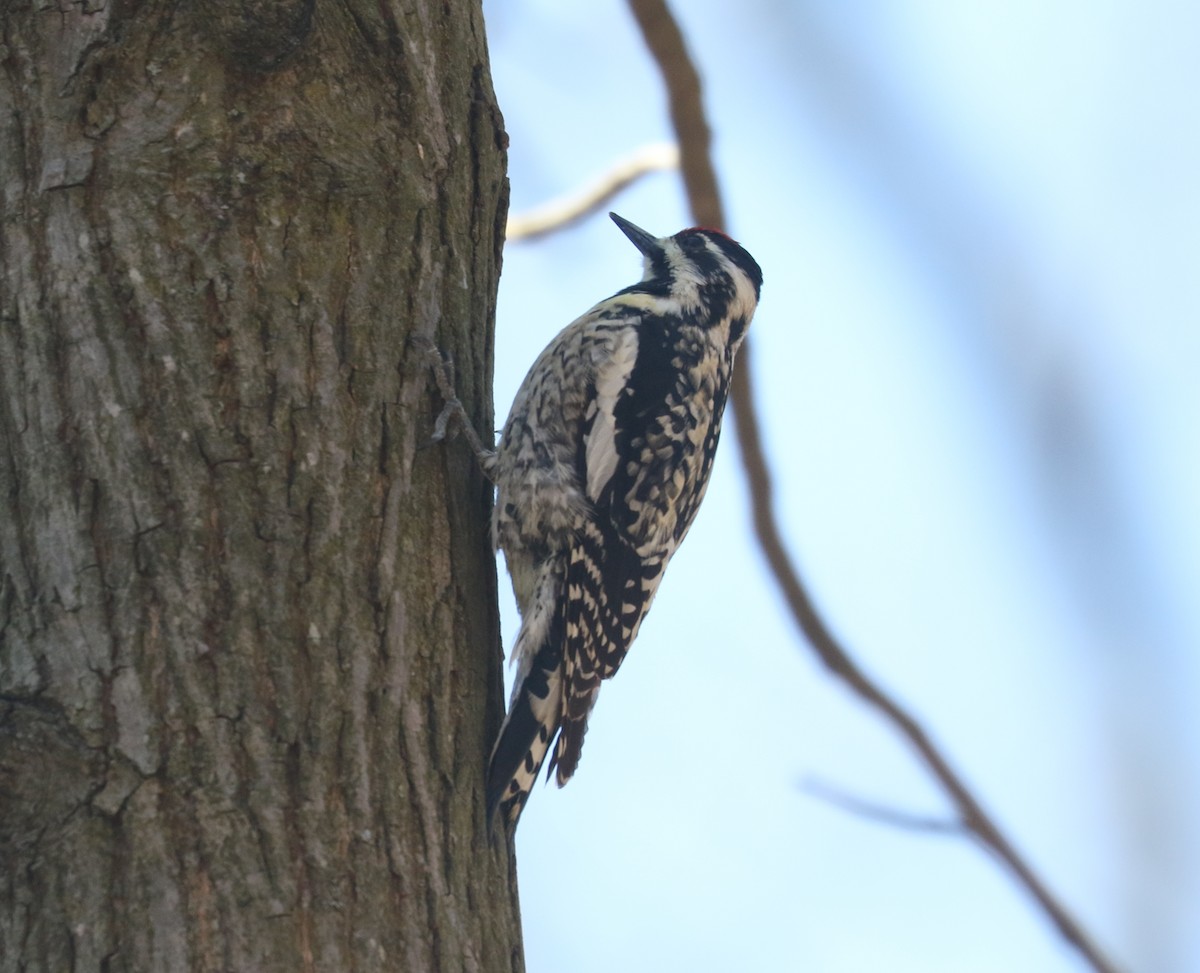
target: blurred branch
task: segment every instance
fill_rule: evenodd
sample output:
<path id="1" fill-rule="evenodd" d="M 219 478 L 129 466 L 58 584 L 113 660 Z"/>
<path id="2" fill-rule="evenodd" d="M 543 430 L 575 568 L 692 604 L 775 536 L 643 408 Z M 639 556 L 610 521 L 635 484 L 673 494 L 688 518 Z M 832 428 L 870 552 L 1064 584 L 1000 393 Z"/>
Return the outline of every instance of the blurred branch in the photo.
<path id="1" fill-rule="evenodd" d="M 917 720 L 862 671 L 821 618 L 785 548 L 775 515 L 773 485 L 763 446 L 754 403 L 751 346 L 749 340 L 743 345 L 732 395 L 736 427 L 752 503 L 754 527 L 759 544 L 797 624 L 824 665 L 862 699 L 885 717 L 917 752 L 954 805 L 961 825 L 999 858 L 1063 936 L 1098 973 L 1117 973 L 1115 966 L 1004 835 Z M 653 57 L 663 75 L 681 155 L 681 167 L 695 223 L 724 229 L 726 223 L 709 149 L 711 137 L 702 102 L 700 79 L 679 27 L 663 0 L 629 0 L 629 5 Z"/>
<path id="2" fill-rule="evenodd" d="M 681 30 L 664 0 L 629 0 L 630 8 L 648 47 L 663 76 L 669 99 L 669 111 L 680 152 L 680 165 L 690 206 L 697 224 L 717 228 L 726 227 L 717 179 L 710 157 L 711 133 L 703 106 L 701 80 L 687 50 Z"/>
<path id="3" fill-rule="evenodd" d="M 675 145 L 661 143 L 644 147 L 615 165 L 596 182 L 576 193 L 556 199 L 529 212 L 510 217 L 507 224 L 506 237 L 508 242 L 532 239 L 563 228 L 576 222 L 607 205 L 610 199 L 644 175 L 658 171 L 677 168 L 679 164 L 679 152 Z"/>
<path id="4" fill-rule="evenodd" d="M 926 833 L 961 836 L 967 831 L 961 820 L 913 814 L 858 797 L 840 788 L 819 779 L 808 779 L 801 782 L 801 788 L 810 795 L 854 815 L 901 829 Z"/>

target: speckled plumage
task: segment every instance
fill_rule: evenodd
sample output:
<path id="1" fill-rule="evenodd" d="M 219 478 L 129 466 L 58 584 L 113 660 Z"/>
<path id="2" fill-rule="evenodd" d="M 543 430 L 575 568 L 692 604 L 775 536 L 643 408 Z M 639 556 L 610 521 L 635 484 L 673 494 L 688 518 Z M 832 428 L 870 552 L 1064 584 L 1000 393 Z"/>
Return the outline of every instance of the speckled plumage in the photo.
<path id="1" fill-rule="evenodd" d="M 551 745 L 560 787 L 576 770 L 589 714 L 602 681 L 615 673 L 635 638 L 668 563 L 690 527 L 708 484 L 736 352 L 756 307 L 762 280 L 758 265 L 743 248 L 716 230 L 692 229 L 658 240 L 614 214 L 613 218 L 645 256 L 644 280 L 601 302 L 564 329 L 538 357 L 517 393 L 491 468 L 497 487 L 493 537 L 505 554 L 523 621 L 512 652 L 518 671 L 509 713 L 492 754 L 487 793 L 489 816 L 498 806 L 514 826 Z"/>

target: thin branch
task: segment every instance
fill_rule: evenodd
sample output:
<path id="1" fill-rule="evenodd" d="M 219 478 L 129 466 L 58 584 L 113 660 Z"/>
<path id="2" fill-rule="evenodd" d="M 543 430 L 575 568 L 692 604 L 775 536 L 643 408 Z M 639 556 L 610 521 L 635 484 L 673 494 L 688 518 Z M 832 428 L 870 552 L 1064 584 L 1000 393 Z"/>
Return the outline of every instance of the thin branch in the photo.
<path id="1" fill-rule="evenodd" d="M 697 224 L 717 228 L 726 226 L 718 183 L 710 156 L 711 135 L 703 105 L 701 78 L 687 50 L 681 30 L 664 0 L 629 0 L 630 8 L 648 47 L 663 76 L 669 99 L 669 110 L 680 153 L 680 165 L 690 206 Z"/>
<path id="2" fill-rule="evenodd" d="M 509 217 L 506 230 L 506 241 L 529 240 L 562 229 L 605 207 L 614 196 L 640 178 L 650 173 L 677 168 L 679 164 L 679 152 L 675 145 L 660 143 L 646 146 L 616 164 L 594 183 L 577 192 L 551 201 L 529 212 Z"/>
<path id="3" fill-rule="evenodd" d="M 859 797 L 829 783 L 816 779 L 809 779 L 801 782 L 801 788 L 810 795 L 851 814 L 893 827 L 916 832 L 944 835 L 963 835 L 968 830 L 963 822 L 957 818 L 951 819 L 916 814 L 896 809 Z"/>
<path id="4" fill-rule="evenodd" d="M 797 624 L 824 665 L 897 728 L 918 754 L 954 805 L 964 827 L 999 858 L 1063 936 L 1098 973 L 1117 973 L 1117 968 L 1006 837 L 917 720 L 861 670 L 821 618 L 785 548 L 775 514 L 773 484 L 762 443 L 754 402 L 751 346 L 748 340 L 742 347 L 732 396 L 737 434 L 750 491 L 754 526 L 759 544 Z M 681 153 L 681 166 L 695 223 L 720 227 L 726 226 L 716 177 L 709 152 L 710 132 L 703 109 L 700 79 L 679 27 L 663 0 L 629 0 L 629 5 L 662 75 L 670 101 L 670 112 Z"/>

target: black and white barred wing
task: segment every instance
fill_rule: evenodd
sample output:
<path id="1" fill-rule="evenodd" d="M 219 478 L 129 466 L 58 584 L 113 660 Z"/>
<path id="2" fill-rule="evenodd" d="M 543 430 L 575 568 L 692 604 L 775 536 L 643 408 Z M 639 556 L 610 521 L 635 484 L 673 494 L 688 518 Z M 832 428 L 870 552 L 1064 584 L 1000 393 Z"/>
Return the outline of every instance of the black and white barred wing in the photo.
<path id="1" fill-rule="evenodd" d="M 581 472 L 592 514 L 571 542 L 563 594 L 564 676 L 560 735 L 550 765 L 560 786 L 573 775 L 578 762 L 588 719 L 602 680 L 611 677 L 621 664 L 651 604 L 669 560 L 686 530 L 696 504 L 692 499 L 700 490 L 696 474 L 676 445 L 679 428 L 711 425 L 711 413 L 691 401 L 689 385 L 665 384 L 654 374 L 633 374 L 670 365 L 659 360 L 653 319 L 647 318 L 639 328 L 623 327 L 595 371 L 594 396 L 587 407 L 580 460 Z"/>

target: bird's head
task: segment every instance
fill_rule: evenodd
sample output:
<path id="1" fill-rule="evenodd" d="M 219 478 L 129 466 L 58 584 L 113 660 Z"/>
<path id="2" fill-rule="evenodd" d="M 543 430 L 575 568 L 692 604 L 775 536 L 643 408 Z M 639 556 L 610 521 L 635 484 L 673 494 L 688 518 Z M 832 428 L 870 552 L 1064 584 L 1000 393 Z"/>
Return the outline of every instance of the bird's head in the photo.
<path id="1" fill-rule="evenodd" d="M 762 284 L 762 272 L 757 262 L 743 247 L 719 230 L 702 227 L 687 228 L 669 237 L 658 238 L 616 214 L 610 212 L 610 217 L 645 257 L 643 284 L 650 284 L 677 297 L 683 306 L 703 306 L 713 311 L 721 307 L 748 321 L 757 304 Z"/>

